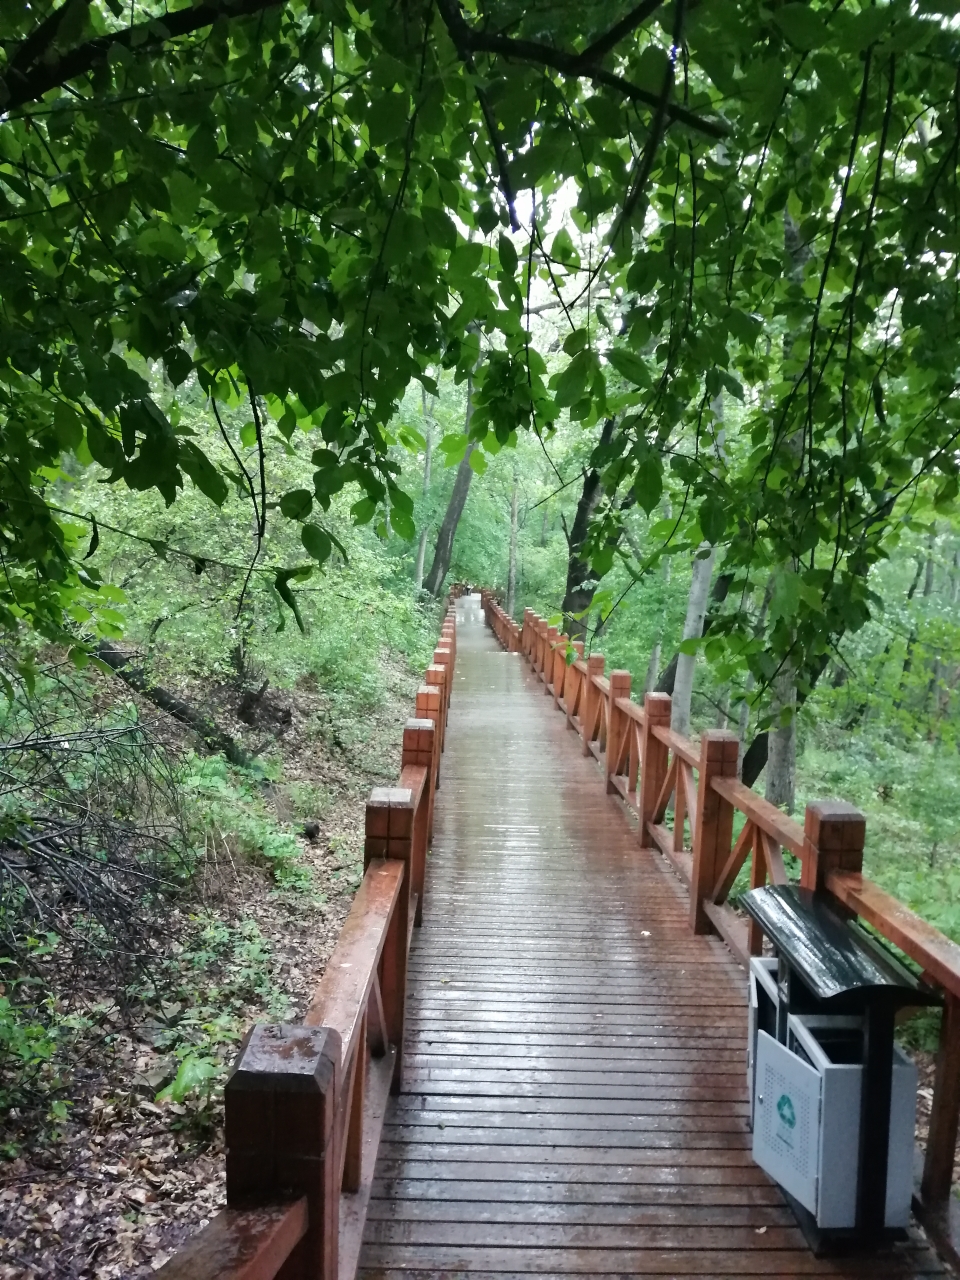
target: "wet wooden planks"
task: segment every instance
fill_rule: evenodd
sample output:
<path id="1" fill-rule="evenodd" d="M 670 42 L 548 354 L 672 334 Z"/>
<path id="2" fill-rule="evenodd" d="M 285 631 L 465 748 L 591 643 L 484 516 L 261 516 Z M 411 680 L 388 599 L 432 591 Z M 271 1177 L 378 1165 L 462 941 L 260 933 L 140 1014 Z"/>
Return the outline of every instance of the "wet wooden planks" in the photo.
<path id="1" fill-rule="evenodd" d="M 405 1084 L 386 1115 L 358 1275 L 366 1277 L 506 1279 L 511 1276 L 904 1277 L 944 1274 L 919 1236 L 885 1257 L 826 1262 L 812 1257 L 778 1191 L 752 1162 L 746 1116 L 744 975 L 719 940 L 689 934 L 686 894 L 657 854 L 639 850 L 632 823 L 605 792 L 603 778 L 520 657 L 503 653 L 483 624 L 475 597 L 459 602 L 458 657 L 422 926 L 410 958 Z"/>

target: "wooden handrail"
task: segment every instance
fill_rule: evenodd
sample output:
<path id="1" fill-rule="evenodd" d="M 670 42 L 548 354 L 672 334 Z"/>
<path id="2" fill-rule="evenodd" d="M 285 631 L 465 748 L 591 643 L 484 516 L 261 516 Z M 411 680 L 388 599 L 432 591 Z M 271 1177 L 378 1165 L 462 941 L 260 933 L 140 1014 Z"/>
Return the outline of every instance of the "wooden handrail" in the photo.
<path id="1" fill-rule="evenodd" d="M 489 593 L 482 593 L 486 618 L 503 645 L 522 652 L 543 681 L 553 681 L 556 703 L 580 738 L 584 754 L 594 754 L 605 771 L 608 792 L 618 795 L 638 815 L 641 846 L 659 849 L 690 888 L 691 925 L 696 932 L 718 931 L 743 963 L 761 950 L 759 930 L 745 927 L 724 901 L 742 867 L 750 860 L 750 886 L 786 882 L 782 847 L 800 859 L 802 885 L 826 896 L 868 924 L 922 968 L 926 980 L 944 990 L 945 1004 L 922 1186 L 926 1225 L 937 1225 L 950 1194 L 960 1114 L 960 946 L 861 874 L 866 826 L 862 813 L 842 801 L 808 804 L 803 828 L 736 778 L 737 738 L 726 731 L 706 731 L 698 743 L 669 728 L 671 700 L 668 695 L 646 694 L 642 707 L 629 698 L 629 673 L 601 674 L 603 658 L 576 659 L 565 671 L 562 689 L 545 663 L 547 623 L 526 609 L 522 627 L 510 620 Z M 673 832 L 663 823 L 671 798 L 674 805 Z M 747 821 L 735 840 L 734 813 L 742 813 Z M 684 823 L 689 818 L 692 848 L 684 848 Z"/>
<path id="2" fill-rule="evenodd" d="M 303 1196 L 292 1202 L 244 1210 L 228 1209 L 218 1214 L 203 1231 L 196 1235 L 159 1270 L 165 1280 L 272 1280 L 307 1233 L 309 1218 L 307 1198 Z"/>
<path id="3" fill-rule="evenodd" d="M 804 831 L 802 827 L 776 807 L 738 780 L 724 777 L 712 779 L 711 786 L 716 792 L 761 829 L 769 834 L 792 853 L 802 859 L 805 853 Z"/>
<path id="4" fill-rule="evenodd" d="M 656 738 L 667 746 L 672 753 L 694 768 L 698 768 L 700 763 L 700 749 L 698 744 L 669 728 L 657 726 L 653 731 Z"/>
<path id="5" fill-rule="evenodd" d="M 456 649 L 455 612 L 448 612 L 425 684 L 417 693 L 417 718 L 405 723 L 398 785 L 373 789 L 366 807 L 363 880 L 301 1026 L 255 1026 L 247 1035 L 224 1093 L 228 1207 L 158 1271 L 161 1280 L 271 1280 L 280 1273 L 292 1280 L 347 1280 L 355 1274 L 388 1094 L 399 1090 L 402 1079 L 407 960 L 413 931 L 422 918 L 425 868 Z"/>
<path id="6" fill-rule="evenodd" d="M 303 1019 L 305 1026 L 329 1026 L 340 1034 L 342 1048 L 342 1068 L 346 1068 L 354 1051 L 389 926 L 399 899 L 404 872 L 404 862 L 395 860 L 373 860 L 367 870 L 324 973 Z"/>
<path id="7" fill-rule="evenodd" d="M 830 872 L 826 878 L 826 886 L 838 901 L 880 932 L 920 966 L 927 979 L 960 998 L 960 947 L 934 927 L 862 874 L 847 872 Z"/>
<path id="8" fill-rule="evenodd" d="M 643 707 L 628 698 L 617 698 L 615 701 L 615 707 L 629 718 L 642 725 L 645 720 Z"/>

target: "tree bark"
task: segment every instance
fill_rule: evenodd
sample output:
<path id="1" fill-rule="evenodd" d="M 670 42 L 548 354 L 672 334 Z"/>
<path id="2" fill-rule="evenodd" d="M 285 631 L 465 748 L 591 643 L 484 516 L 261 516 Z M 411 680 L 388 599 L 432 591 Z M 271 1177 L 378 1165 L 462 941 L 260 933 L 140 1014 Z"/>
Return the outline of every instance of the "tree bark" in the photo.
<path id="1" fill-rule="evenodd" d="M 901 710 L 904 698 L 907 679 L 912 668 L 914 652 L 918 637 L 918 628 L 914 625 L 909 636 L 901 674 L 900 685 L 897 698 L 894 704 L 895 710 Z M 933 590 L 933 551 L 936 535 L 935 529 L 928 535 L 928 549 L 924 566 L 924 582 L 922 598 L 928 598 Z M 920 576 L 920 563 L 918 560 L 918 571 L 907 597 L 909 602 L 915 592 Z"/>
<path id="2" fill-rule="evenodd" d="M 711 581 L 716 558 L 716 548 L 707 543 L 702 543 L 697 554 L 707 552 L 704 558 L 694 558 L 683 637 L 683 641 L 697 639 L 702 636 Z M 671 727 L 675 732 L 685 735 L 689 732 L 693 682 L 697 655 L 679 652 L 676 658 L 676 672 L 671 707 Z"/>
<path id="3" fill-rule="evenodd" d="M 652 692 L 656 689 L 661 652 L 661 642 L 658 637 L 653 646 L 644 682 L 644 694 Z"/>
<path id="4" fill-rule="evenodd" d="M 793 813 L 795 801 L 797 684 L 795 671 L 791 662 L 787 659 L 773 682 L 773 699 L 771 711 L 775 719 L 768 740 L 768 753 L 766 766 L 765 797 L 772 804 L 784 807 L 787 813 Z M 788 717 L 781 722 L 781 716 Z"/>
<path id="5" fill-rule="evenodd" d="M 516 583 L 517 536 L 518 532 L 518 482 L 514 479 L 511 497 L 511 516 L 509 550 L 506 611 L 509 617 L 513 618 L 515 607 Z"/>
<path id="6" fill-rule="evenodd" d="M 424 496 L 428 493 L 431 477 L 433 432 L 427 416 L 426 392 L 424 388 L 423 393 L 423 415 L 425 442 L 425 455 L 422 491 Z M 423 585 L 425 554 L 428 532 L 428 527 L 426 522 L 420 532 L 415 569 L 415 594 L 419 595 Z"/>
<path id="7" fill-rule="evenodd" d="M 250 758 L 232 736 L 208 719 L 194 707 L 149 680 L 143 670 L 133 665 L 133 656 L 124 653 L 106 641 L 101 641 L 97 649 L 97 656 L 129 687 L 149 700 L 154 705 L 194 731 L 209 749 L 222 753 L 231 763 L 244 767 L 250 763 Z"/>
<path id="8" fill-rule="evenodd" d="M 586 618 L 575 616 L 586 613 L 593 601 L 595 586 L 591 585 L 592 570 L 582 554 L 591 520 L 602 495 L 600 472 L 592 468 L 584 474 L 583 484 L 573 523 L 567 536 L 568 546 L 568 561 L 565 593 L 561 608 L 564 620 L 564 630 L 572 640 L 585 639 L 587 631 Z M 614 432 L 615 421 L 612 417 L 605 420 L 597 447 L 608 445 Z"/>
<path id="9" fill-rule="evenodd" d="M 459 465 L 450 499 L 438 534 L 433 563 L 424 583 L 424 588 L 435 597 L 440 595 L 445 578 L 450 566 L 455 535 L 467 498 L 474 471 L 470 466 L 470 459 L 476 443 L 470 442 Z M 467 402 L 465 420 L 465 433 L 469 434 L 470 424 L 473 412 L 472 377 L 467 378 Z"/>
<path id="10" fill-rule="evenodd" d="M 705 636 L 710 630 L 714 619 L 718 614 L 720 605 L 724 602 L 734 575 L 730 573 L 720 573 L 715 581 L 710 596 L 710 603 L 702 626 L 701 635 Z M 656 692 L 673 694 L 675 685 L 679 656 L 679 649 L 673 655 L 669 663 L 661 675 L 656 685 Z"/>

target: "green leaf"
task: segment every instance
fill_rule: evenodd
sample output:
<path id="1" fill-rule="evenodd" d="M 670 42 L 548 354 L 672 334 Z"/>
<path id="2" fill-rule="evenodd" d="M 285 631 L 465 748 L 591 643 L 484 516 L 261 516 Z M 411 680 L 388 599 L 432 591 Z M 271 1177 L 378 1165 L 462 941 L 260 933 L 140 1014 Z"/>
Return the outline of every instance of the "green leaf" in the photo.
<path id="1" fill-rule="evenodd" d="M 229 489 L 226 481 L 219 471 L 210 461 L 205 454 L 193 441 L 187 440 L 180 443 L 180 463 L 183 469 L 199 489 L 218 506 L 222 506 L 228 495 Z"/>
<path id="2" fill-rule="evenodd" d="M 370 522 L 373 518 L 377 510 L 377 503 L 369 498 L 365 497 L 353 504 L 350 510 L 355 521 L 359 526 Z"/>
<path id="3" fill-rule="evenodd" d="M 566 354 L 573 356 L 583 349 L 589 343 L 589 333 L 587 329 L 583 328 L 579 328 L 570 333 L 563 342 L 562 349 Z"/>
<path id="4" fill-rule="evenodd" d="M 601 132 L 608 138 L 618 138 L 622 136 L 623 130 L 622 116 L 619 102 L 612 98 L 601 95 L 597 95 L 587 99 L 584 105 L 588 113 Z"/>
<path id="5" fill-rule="evenodd" d="M 662 463 L 658 454 L 649 454 L 640 464 L 634 478 L 633 489 L 640 506 L 648 515 L 654 510 L 662 497 L 663 485 Z"/>
<path id="6" fill-rule="evenodd" d="M 619 374 L 637 386 L 646 387 L 650 385 L 651 379 L 644 360 L 638 355 L 626 348 L 620 347 L 612 347 L 606 354 L 607 360 Z"/>
<path id="7" fill-rule="evenodd" d="M 371 146 L 382 146 L 400 137 L 406 132 L 410 110 L 410 98 L 405 92 L 388 92 L 373 102 L 366 116 L 366 120 Z"/>
<path id="8" fill-rule="evenodd" d="M 447 467 L 457 465 L 462 459 L 466 451 L 469 442 L 466 434 L 462 432 L 447 435 L 441 438 L 438 447 L 445 457 Z"/>
<path id="9" fill-rule="evenodd" d="M 487 461 L 482 449 L 475 447 L 470 451 L 468 462 L 471 469 L 478 475 L 483 475 L 487 468 Z"/>
<path id="10" fill-rule="evenodd" d="M 556 261 L 575 269 L 580 267 L 580 259 L 569 233 L 564 227 L 554 237 L 550 251 L 550 257 Z"/>
<path id="11" fill-rule="evenodd" d="M 297 602 L 289 585 L 291 580 L 302 578 L 309 575 L 309 568 L 297 567 L 298 568 L 280 570 L 276 573 L 273 584 L 274 588 L 282 601 L 292 612 L 301 633 L 305 634 L 306 630 Z M 282 617 L 281 626 L 277 630 L 282 630 Z"/>
<path id="12" fill-rule="evenodd" d="M 92 532 L 88 550 L 82 559 L 87 560 L 94 555 L 99 546 L 100 540 L 99 530 L 95 516 L 91 515 Z"/>
<path id="13" fill-rule="evenodd" d="M 180 347 L 174 347 L 164 353 L 164 365 L 168 376 L 173 386 L 178 386 L 186 380 L 193 368 L 193 361 L 187 351 Z"/>
<path id="14" fill-rule="evenodd" d="M 692 656 L 696 655 L 703 642 L 702 637 L 694 637 L 683 640 L 678 646 L 678 649 L 681 654 Z"/>
<path id="15" fill-rule="evenodd" d="M 601 578 L 607 574 L 613 566 L 615 550 L 611 545 L 605 545 L 593 554 L 591 558 L 591 568 L 593 573 L 597 578 Z"/>
<path id="16" fill-rule="evenodd" d="M 188 1095 L 200 1089 L 219 1074 L 220 1066 L 214 1059 L 191 1054 L 184 1058 L 173 1081 L 156 1095 L 156 1102 L 171 1101 L 178 1104 L 182 1103 Z"/>
<path id="17" fill-rule="evenodd" d="M 501 233 L 499 239 L 499 256 L 501 268 L 507 275 L 512 277 L 516 272 L 518 264 L 518 257 L 515 246 L 509 236 L 505 233 Z"/>
<path id="18" fill-rule="evenodd" d="M 391 508 L 391 525 L 394 532 L 404 540 L 411 541 L 416 537 L 416 528 L 413 518 L 407 513 L 397 508 Z"/>
<path id="19" fill-rule="evenodd" d="M 110 434 L 94 420 L 88 420 L 86 431 L 87 445 L 94 460 L 106 469 L 112 470 L 123 465 L 123 451 L 119 442 L 114 436 Z"/>
<path id="20" fill-rule="evenodd" d="M 301 541 L 307 553 L 320 563 L 324 563 L 329 558 L 332 548 L 332 543 L 328 534 L 316 524 L 306 523 L 301 530 Z"/>
<path id="21" fill-rule="evenodd" d="M 307 489 L 296 489 L 287 492 L 281 496 L 279 504 L 280 510 L 284 517 L 297 521 L 307 520 L 312 510 L 313 496 Z"/>
<path id="22" fill-rule="evenodd" d="M 585 393 L 588 379 L 596 369 L 596 358 L 590 350 L 580 350 L 556 379 L 555 403 L 559 407 L 571 406 L 582 399 Z"/>
<path id="23" fill-rule="evenodd" d="M 428 205 L 422 205 L 419 212 L 430 241 L 445 250 L 451 250 L 456 247 L 457 239 L 457 229 L 452 220 L 444 210 Z"/>
<path id="24" fill-rule="evenodd" d="M 895 11 L 891 4 L 865 8 L 855 15 L 845 12 L 839 18 L 840 35 L 836 46 L 842 51 L 859 53 L 878 40 L 893 20 Z"/>
<path id="25" fill-rule="evenodd" d="M 819 13 L 807 4 L 794 2 L 789 3 L 774 11 L 773 19 L 794 46 L 803 51 L 811 50 L 824 42 L 825 28 L 823 20 Z"/>
<path id="26" fill-rule="evenodd" d="M 460 289 L 469 283 L 474 277 L 481 263 L 483 255 L 483 245 L 476 242 L 461 243 L 451 254 L 448 266 L 448 276 L 452 287 Z"/>
<path id="27" fill-rule="evenodd" d="M 648 92 L 658 94 L 662 93 L 665 79 L 669 66 L 666 51 L 656 44 L 649 44 L 642 53 L 637 66 L 630 79 Z"/>
<path id="28" fill-rule="evenodd" d="M 698 514 L 698 521 L 705 540 L 713 545 L 719 542 L 726 530 L 726 510 L 723 503 L 715 495 L 710 495 L 701 503 Z"/>

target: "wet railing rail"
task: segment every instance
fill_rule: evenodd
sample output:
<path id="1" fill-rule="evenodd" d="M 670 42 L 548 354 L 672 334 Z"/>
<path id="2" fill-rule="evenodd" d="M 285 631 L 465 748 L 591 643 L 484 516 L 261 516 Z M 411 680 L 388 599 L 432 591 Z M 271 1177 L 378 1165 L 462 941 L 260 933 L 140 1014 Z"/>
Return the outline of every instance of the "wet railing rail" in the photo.
<path id="1" fill-rule="evenodd" d="M 413 930 L 422 917 L 425 869 L 456 655 L 455 612 L 451 608 L 416 700 L 416 716 L 404 726 L 400 776 L 396 786 L 374 788 L 366 805 L 363 880 L 302 1024 L 253 1027 L 246 1037 L 225 1090 L 226 1207 L 156 1274 L 166 1280 L 337 1280 L 355 1275 L 388 1095 L 399 1092 L 402 1073 L 407 961 Z"/>
<path id="2" fill-rule="evenodd" d="M 694 741 L 670 730 L 671 696 L 646 693 L 642 704 L 630 700 L 631 673 L 615 670 L 605 677 L 603 655 L 583 656 L 583 647 L 528 608 L 520 625 L 507 615 L 492 592 L 480 592 L 486 619 L 504 649 L 523 655 L 581 741 L 584 755 L 592 754 L 605 772 L 608 793 L 617 795 L 637 814 L 641 846 L 659 849 L 689 888 L 691 929 L 697 934 L 716 930 L 743 964 L 760 952 L 762 939 L 755 925 L 745 923 L 726 902 L 735 879 L 749 859 L 751 887 L 787 882 L 784 849 L 800 860 L 802 885 L 828 896 L 845 911 L 859 917 L 918 964 L 925 980 L 942 992 L 944 1005 L 923 1174 L 916 1206 L 924 1223 L 936 1230 L 947 1230 L 960 1112 L 960 947 L 862 874 L 866 819 L 852 804 L 832 801 L 807 805 L 803 827 L 737 779 L 738 736 L 725 730 L 709 730 Z M 734 839 L 735 813 L 746 820 Z"/>

